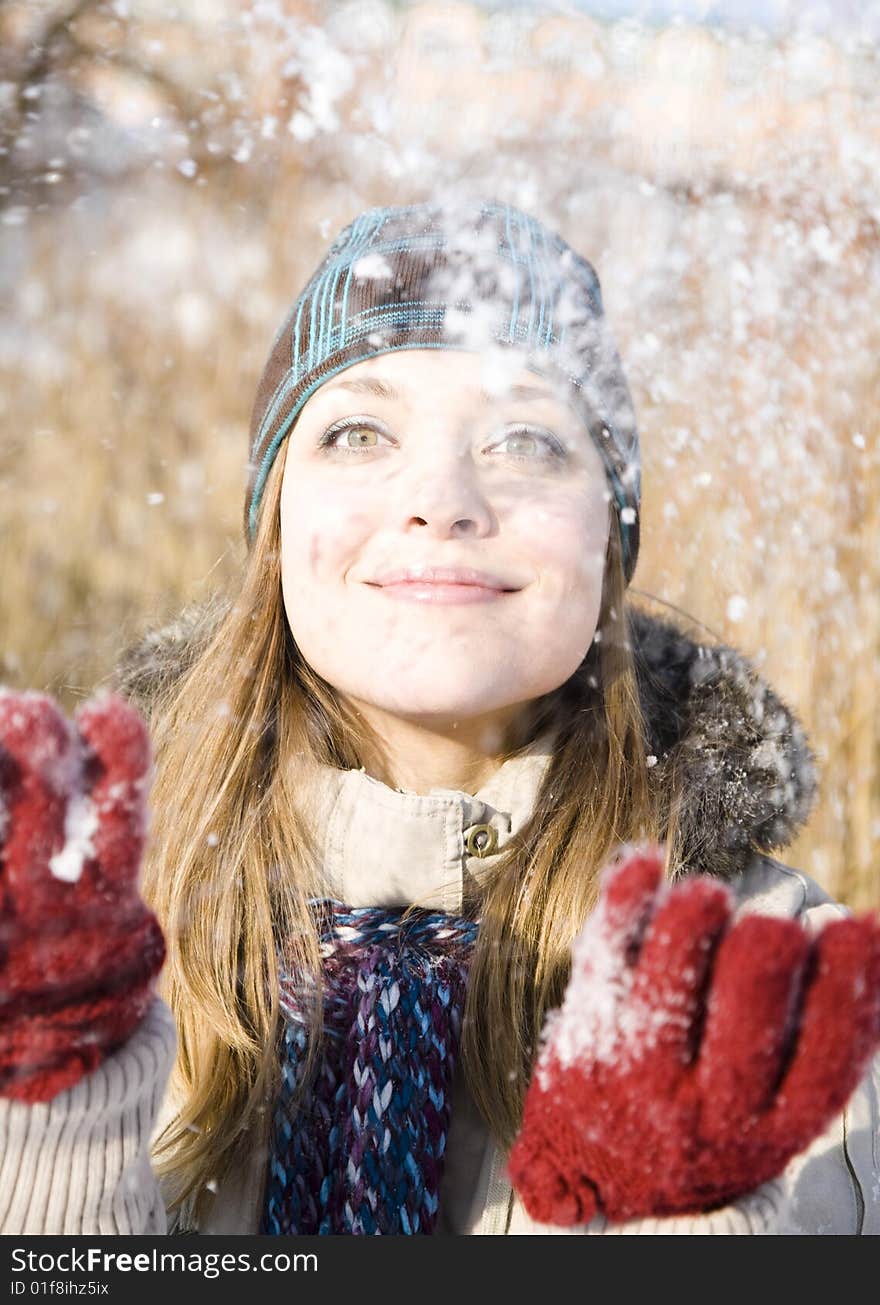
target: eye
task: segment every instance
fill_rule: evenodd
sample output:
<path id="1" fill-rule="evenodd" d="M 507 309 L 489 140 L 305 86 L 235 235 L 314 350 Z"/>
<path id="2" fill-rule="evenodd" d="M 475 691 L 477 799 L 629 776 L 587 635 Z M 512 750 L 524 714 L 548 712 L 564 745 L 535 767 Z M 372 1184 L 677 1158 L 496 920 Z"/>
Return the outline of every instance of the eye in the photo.
<path id="1" fill-rule="evenodd" d="M 382 432 L 372 422 L 356 417 L 335 423 L 324 433 L 319 442 L 319 447 L 333 452 L 358 455 L 379 447 L 378 437 L 373 443 L 361 441 L 355 445 L 344 442 L 350 434 L 379 436 Z M 538 452 L 510 452 L 508 456 L 520 461 L 531 461 L 550 458 L 565 459 L 565 450 L 550 432 L 538 427 L 520 425 L 510 429 L 499 443 L 503 444 L 512 441 L 538 446 Z M 338 442 L 341 436 L 343 442 Z"/>
<path id="2" fill-rule="evenodd" d="M 359 435 L 364 432 L 376 435 L 380 433 L 376 427 L 359 418 L 352 418 L 335 424 L 326 431 L 319 442 L 319 447 L 349 454 L 355 454 L 377 447 L 379 443 L 371 444 L 362 443 L 358 445 L 336 444 L 337 436 L 346 436 L 353 432 Z"/>
<path id="3" fill-rule="evenodd" d="M 510 440 L 538 442 L 543 446 L 545 450 L 549 450 L 549 456 L 557 458 L 564 458 L 565 453 L 560 443 L 549 432 L 539 428 L 521 425 L 510 430 L 501 442 L 502 444 Z M 514 452 L 509 455 L 520 460 L 534 460 L 535 454 L 527 454 Z M 546 456 L 546 454 L 536 456 Z"/>

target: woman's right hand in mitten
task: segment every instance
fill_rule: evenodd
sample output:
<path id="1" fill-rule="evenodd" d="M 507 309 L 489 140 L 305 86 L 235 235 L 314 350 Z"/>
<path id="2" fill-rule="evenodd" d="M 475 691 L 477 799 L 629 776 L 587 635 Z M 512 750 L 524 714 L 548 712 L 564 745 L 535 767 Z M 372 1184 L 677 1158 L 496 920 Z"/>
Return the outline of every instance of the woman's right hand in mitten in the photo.
<path id="1" fill-rule="evenodd" d="M 563 1005 L 548 1018 L 543 1045 L 526 1097 L 522 1127 L 510 1155 L 508 1170 L 529 1214 L 540 1222 L 575 1225 L 603 1213 L 612 1224 L 640 1217 L 699 1213 L 723 1206 L 775 1177 L 820 1134 L 854 1091 L 880 1038 L 880 928 L 872 917 L 834 920 L 812 939 L 797 921 L 750 914 L 734 922 L 734 897 L 719 881 L 697 876 L 674 885 L 664 884 L 661 848 L 633 851 L 607 876 L 597 907 L 575 941 L 571 976 Z"/>
<path id="2" fill-rule="evenodd" d="M 125 1041 L 145 1014 L 166 952 L 159 924 L 138 895 L 138 877 L 148 826 L 146 799 L 152 772 L 151 750 L 145 723 L 136 710 L 118 695 L 103 692 L 77 708 L 72 724 L 49 695 L 0 689 L 0 1096 L 28 1102 L 47 1101 L 96 1069 L 104 1058 Z"/>

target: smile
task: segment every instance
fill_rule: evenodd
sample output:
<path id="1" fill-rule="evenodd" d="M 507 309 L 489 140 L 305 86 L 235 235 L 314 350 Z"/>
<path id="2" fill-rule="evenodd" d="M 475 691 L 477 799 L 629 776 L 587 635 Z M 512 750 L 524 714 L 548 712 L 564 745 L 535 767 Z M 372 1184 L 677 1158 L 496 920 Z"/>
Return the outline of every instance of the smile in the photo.
<path id="1" fill-rule="evenodd" d="M 371 586 L 389 598 L 402 601 L 441 605 L 482 603 L 499 601 L 518 591 L 507 590 L 471 584 L 459 583 L 429 582 L 422 580 L 414 580 L 378 586 Z"/>

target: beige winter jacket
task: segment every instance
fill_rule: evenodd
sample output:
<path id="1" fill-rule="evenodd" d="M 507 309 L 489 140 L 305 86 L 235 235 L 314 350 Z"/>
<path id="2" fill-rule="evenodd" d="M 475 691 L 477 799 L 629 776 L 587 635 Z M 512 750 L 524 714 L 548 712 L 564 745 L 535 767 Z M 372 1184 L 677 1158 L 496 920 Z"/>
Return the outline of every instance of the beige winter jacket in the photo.
<path id="1" fill-rule="evenodd" d="M 140 1028 L 98 1071 L 48 1104 L 31 1106 L 0 1100 L 0 1233 L 91 1234 L 159 1233 L 192 1230 L 208 1234 L 257 1232 L 261 1217 L 267 1146 L 254 1146 L 250 1167 L 217 1189 L 209 1215 L 196 1230 L 186 1209 L 169 1221 L 149 1160 L 150 1141 L 156 1130 L 174 1052 L 175 1035 L 168 1007 L 156 1000 Z M 467 875 L 478 879 L 527 818 L 549 759 L 546 735 L 521 756 L 509 760 L 476 795 L 435 788 L 427 796 L 391 789 L 361 771 L 320 770 L 308 792 L 308 809 L 322 838 L 328 891 L 351 905 L 400 905 L 411 902 L 451 911 L 459 909 Z M 438 1232 L 452 1234 L 650 1233 L 858 1234 L 880 1232 L 880 1116 L 878 1110 L 879 1073 L 876 1064 L 840 1117 L 780 1178 L 725 1208 L 701 1216 L 640 1220 L 610 1228 L 601 1217 L 572 1230 L 540 1225 L 531 1220 L 505 1178 L 505 1156 L 493 1145 L 460 1076 L 456 1080 Z M 842 912 L 808 876 L 756 854 L 731 882 L 741 910 L 797 919 L 813 930 Z M 473 854 L 472 833 L 481 825 L 492 831 L 483 856 Z M 166 1099 L 163 1114 L 174 1108 Z"/>

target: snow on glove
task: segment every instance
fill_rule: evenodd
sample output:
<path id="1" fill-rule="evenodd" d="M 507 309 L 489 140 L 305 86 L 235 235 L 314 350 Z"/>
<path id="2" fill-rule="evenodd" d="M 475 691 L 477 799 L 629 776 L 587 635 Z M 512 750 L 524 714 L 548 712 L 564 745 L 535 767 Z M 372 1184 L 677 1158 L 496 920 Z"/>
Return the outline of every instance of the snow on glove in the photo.
<path id="1" fill-rule="evenodd" d="M 151 1001 L 153 982 L 164 961 L 165 944 L 157 921 L 138 895 L 138 873 L 148 828 L 146 797 L 153 767 L 146 725 L 134 708 L 116 694 L 100 693 L 78 708 L 72 724 L 49 695 L 0 689 L 0 1096 L 29 1102 L 47 1101 L 88 1074 L 135 1029 Z"/>
<path id="2" fill-rule="evenodd" d="M 651 844 L 629 850 L 604 879 L 599 903 L 573 945 L 571 976 L 562 1007 L 547 1017 L 535 1071 L 526 1094 L 522 1126 L 509 1157 L 508 1172 L 530 1215 L 540 1222 L 567 1225 L 586 1222 L 600 1212 L 612 1223 L 634 1218 L 699 1212 L 719 1207 L 776 1176 L 820 1134 L 854 1091 L 880 1039 L 880 926 L 872 917 L 833 920 L 813 940 L 797 921 L 750 915 L 732 923 L 734 895 L 709 877 L 693 877 L 673 887 L 662 881 L 663 851 Z"/>

